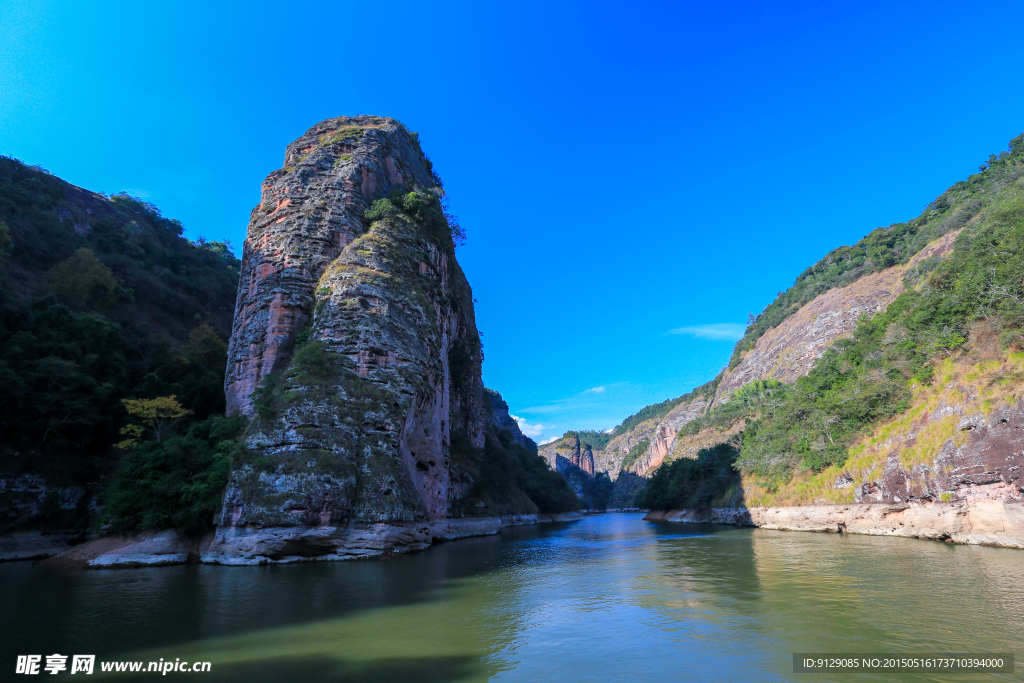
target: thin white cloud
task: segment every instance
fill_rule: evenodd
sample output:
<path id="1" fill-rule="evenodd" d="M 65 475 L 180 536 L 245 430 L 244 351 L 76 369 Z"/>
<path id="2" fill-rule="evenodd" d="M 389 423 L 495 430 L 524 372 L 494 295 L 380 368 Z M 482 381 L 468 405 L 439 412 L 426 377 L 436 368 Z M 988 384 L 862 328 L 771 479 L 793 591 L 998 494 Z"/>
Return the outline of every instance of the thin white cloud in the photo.
<path id="1" fill-rule="evenodd" d="M 522 418 L 514 415 L 510 415 L 518 424 L 520 429 L 523 433 L 525 435 L 532 438 L 541 436 L 545 432 L 555 428 L 553 425 L 534 424 L 530 424 Z"/>
<path id="2" fill-rule="evenodd" d="M 629 384 L 625 382 L 617 382 L 584 390 L 572 396 L 560 399 L 556 399 L 545 404 L 536 405 L 523 408 L 523 412 L 534 414 L 562 414 L 566 412 L 585 414 L 591 413 L 596 409 L 601 409 L 607 405 L 609 398 L 602 395 L 607 392 L 615 393 L 619 392 Z"/>
<path id="3" fill-rule="evenodd" d="M 725 340 L 734 341 L 742 338 L 746 328 L 741 324 L 733 323 L 713 323 L 700 325 L 676 328 L 668 331 L 667 334 L 675 334 L 688 335 L 695 338 L 700 338 L 712 340 Z"/>
<path id="4" fill-rule="evenodd" d="M 553 436 L 545 440 L 540 441 L 538 445 L 545 445 L 553 442 L 559 439 L 561 437 L 557 436 Z"/>

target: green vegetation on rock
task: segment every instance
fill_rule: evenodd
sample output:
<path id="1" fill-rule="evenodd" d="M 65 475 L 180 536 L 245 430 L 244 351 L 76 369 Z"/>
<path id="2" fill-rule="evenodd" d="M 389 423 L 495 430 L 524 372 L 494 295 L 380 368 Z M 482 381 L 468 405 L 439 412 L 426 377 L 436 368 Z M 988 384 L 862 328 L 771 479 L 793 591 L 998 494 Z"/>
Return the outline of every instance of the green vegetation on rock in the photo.
<path id="1" fill-rule="evenodd" d="M 588 445 L 594 450 L 602 450 L 613 437 L 612 432 L 604 432 L 593 430 L 582 430 L 578 431 L 570 430 L 564 433 L 561 440 L 578 438 L 581 444 Z"/>
<path id="2" fill-rule="evenodd" d="M 783 292 L 760 314 L 751 320 L 743 337 L 736 345 L 728 367 L 733 368 L 741 362 L 744 352 L 748 351 L 765 332 L 775 327 L 805 304 L 831 288 L 844 286 L 863 276 L 907 261 L 933 240 L 949 232 L 963 227 L 973 218 L 1001 201 L 997 196 L 1018 179 L 1024 150 L 1020 147 L 1024 136 L 1019 136 L 1010 142 L 1010 149 L 997 156 L 993 155 L 981 167 L 979 173 L 955 184 L 929 205 L 913 220 L 876 229 L 852 246 L 843 246 L 834 250 L 799 276 L 793 286 Z"/>
<path id="3" fill-rule="evenodd" d="M 621 467 L 622 470 L 629 470 L 635 463 L 648 449 L 650 443 L 649 439 L 643 439 L 633 446 L 623 461 Z"/>
<path id="4" fill-rule="evenodd" d="M 452 505 L 451 516 L 505 515 L 536 512 L 551 513 L 574 511 L 580 509 L 580 501 L 568 487 L 562 476 L 551 469 L 535 450 L 517 443 L 510 430 L 489 428 L 487 432 L 484 449 L 472 449 L 464 435 L 453 434 L 453 461 L 459 452 L 458 465 L 474 482 L 469 491 Z"/>
<path id="5" fill-rule="evenodd" d="M 638 507 L 659 510 L 682 508 L 705 508 L 735 504 L 740 487 L 739 473 L 735 466 L 738 450 L 733 443 L 722 443 L 710 448 L 702 449 L 695 458 L 682 458 L 666 463 L 657 469 L 644 489 L 638 493 L 635 502 Z"/>
<path id="6" fill-rule="evenodd" d="M 861 318 L 851 338 L 839 339 L 817 360 L 810 372 L 789 386 L 766 381 L 749 383 L 682 431 L 692 435 L 707 427 L 723 431 L 737 423 L 744 425 L 736 467 L 771 491 L 802 472 L 817 472 L 829 466 L 843 466 L 854 441 L 875 425 L 906 412 L 910 405 L 913 385 L 931 385 L 937 364 L 957 352 L 979 330 L 999 338 L 1004 346 L 1024 348 L 1024 193 L 1019 180 L 1024 176 L 1024 137 L 1017 137 L 1008 152 L 992 157 L 979 173 L 953 186 L 914 221 L 875 231 L 854 248 L 833 251 L 831 263 L 822 262 L 802 275 L 797 284 L 763 313 L 738 345 L 734 360 L 768 328 L 830 286 L 840 286 L 870 271 L 905 261 L 929 241 L 951 230 L 962 228 L 951 254 L 943 260 L 929 259 L 904 277 L 908 288 L 883 312 Z M 725 493 L 726 474 L 692 460 L 682 459 L 664 464 L 656 473 L 643 500 L 648 507 L 699 507 Z"/>
<path id="7" fill-rule="evenodd" d="M 674 408 L 689 398 L 692 394 L 686 394 L 682 396 L 644 407 L 638 412 L 629 416 L 619 425 L 613 430 L 612 435 L 616 435 L 624 433 L 643 422 L 650 420 L 656 420 L 665 416 Z"/>
<path id="8" fill-rule="evenodd" d="M 760 410 L 767 405 L 772 409 L 781 399 L 781 393 L 786 390 L 787 386 L 772 377 L 747 383 L 711 410 L 690 422 L 680 431 L 684 434 L 697 434 L 706 427 L 725 431 L 734 423 Z"/>
<path id="9" fill-rule="evenodd" d="M 714 379 L 681 396 L 644 407 L 638 412 L 626 418 L 623 422 L 610 432 L 581 431 L 577 432 L 567 431 L 562 438 L 567 438 L 572 434 L 578 434 L 582 443 L 588 443 L 595 449 L 604 448 L 614 437 L 627 433 L 642 423 L 663 418 L 673 409 L 683 403 L 692 401 L 699 397 L 709 400 L 713 397 L 721 379 L 720 375 Z"/>
<path id="10" fill-rule="evenodd" d="M 0 156 L 0 412 L 0 457 L 5 475 L 37 474 L 56 484 L 86 485 L 111 475 L 122 455 L 113 446 L 122 440 L 120 430 L 130 421 L 121 399 L 148 399 L 172 395 L 200 421 L 224 411 L 223 384 L 227 334 L 230 328 L 240 263 L 224 243 L 185 240 L 180 222 L 163 217 L 154 206 L 123 194 L 107 198 L 75 188 L 41 170 Z"/>

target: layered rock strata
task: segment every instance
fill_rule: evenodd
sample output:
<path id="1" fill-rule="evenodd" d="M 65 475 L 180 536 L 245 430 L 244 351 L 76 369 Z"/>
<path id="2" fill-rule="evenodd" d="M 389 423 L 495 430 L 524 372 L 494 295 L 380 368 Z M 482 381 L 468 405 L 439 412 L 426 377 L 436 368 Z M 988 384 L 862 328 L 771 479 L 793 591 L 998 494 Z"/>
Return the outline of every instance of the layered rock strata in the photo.
<path id="1" fill-rule="evenodd" d="M 573 436 L 553 442 L 538 450 L 539 455 L 546 461 L 551 468 L 563 474 L 567 471 L 573 469 L 579 469 L 589 476 L 595 476 L 595 452 L 589 444 L 583 443 L 574 432 Z M 596 454 L 602 454 L 598 450 Z"/>
<path id="2" fill-rule="evenodd" d="M 583 518 L 578 512 L 566 513 L 509 515 L 505 516 L 434 520 L 417 523 L 354 524 L 347 527 L 306 527 L 297 534 L 288 529 L 272 528 L 262 530 L 231 528 L 200 538 L 189 537 L 172 530 L 142 533 L 134 536 L 108 536 L 85 543 L 45 560 L 46 565 L 74 568 L 131 568 L 203 563 L 241 566 L 355 559 L 372 559 L 424 549 L 434 543 L 468 537 L 497 534 L 502 528 L 542 523 L 575 521 Z"/>
<path id="3" fill-rule="evenodd" d="M 251 397 L 264 378 L 288 360 L 297 336 L 312 319 L 314 307 L 323 297 L 316 294 L 322 275 L 348 245 L 366 232 L 365 212 L 374 200 L 401 188 L 432 188 L 436 185 L 416 140 L 395 120 L 376 117 L 335 118 L 319 123 L 287 147 L 283 167 L 271 173 L 262 183 L 260 203 L 253 209 L 243 250 L 243 259 L 225 382 L 228 412 L 252 413 Z"/>
<path id="4" fill-rule="evenodd" d="M 946 541 L 956 543 L 1018 548 L 1024 548 L 1024 503 L 976 502 L 930 503 L 819 505 L 784 507 L 745 507 L 673 510 L 665 512 L 651 512 L 644 519 L 652 521 L 726 524 L 782 530 L 849 533 L 882 536 L 897 536 Z"/>
<path id="5" fill-rule="evenodd" d="M 663 462 L 672 449 L 680 432 L 685 426 L 704 413 L 707 407 L 708 403 L 703 397 L 699 396 L 690 401 L 684 402 L 672 409 L 652 431 L 648 450 L 630 467 L 630 472 L 642 476 L 648 475 Z"/>
<path id="6" fill-rule="evenodd" d="M 946 234 L 930 243 L 907 262 L 861 278 L 849 285 L 828 290 L 803 306 L 795 313 L 760 337 L 753 348 L 735 368 L 725 370 L 712 404 L 726 400 L 731 393 L 754 380 L 772 378 L 790 384 L 809 372 L 815 361 L 838 339 L 851 336 L 861 315 L 872 315 L 884 310 L 905 290 L 904 276 L 927 258 L 948 256 L 960 230 Z"/>
<path id="7" fill-rule="evenodd" d="M 680 432 L 685 426 L 720 402 L 726 401 L 731 393 L 751 381 L 770 378 L 789 383 L 808 373 L 816 360 L 838 339 L 851 335 L 860 316 L 882 311 L 905 290 L 904 276 L 926 259 L 950 254 L 959 231 L 953 231 L 930 243 L 906 263 L 861 278 L 848 286 L 832 289 L 818 296 L 759 339 L 754 347 L 734 369 L 723 369 L 722 377 L 711 400 L 700 395 L 679 404 L 661 419 L 644 422 L 609 442 L 602 455 L 610 468 L 620 465 L 633 446 L 646 439 L 650 443 L 645 452 L 628 468 L 631 474 L 647 478 L 662 462 L 680 457 L 694 457 L 699 450 L 720 443 L 741 429 L 739 424 L 723 432 L 704 430 L 699 434 L 680 437 Z"/>
<path id="8" fill-rule="evenodd" d="M 245 249 L 225 384 L 229 408 L 251 417 L 246 457 L 230 476 L 213 551 L 225 562 L 234 553 L 262 552 L 266 557 L 343 556 L 370 536 L 383 539 L 381 548 L 423 544 L 422 525 L 446 519 L 452 506 L 473 486 L 469 462 L 484 443 L 484 431 L 491 418 L 480 377 L 481 356 L 470 288 L 455 258 L 453 241 L 437 199 L 443 193 L 415 137 L 393 119 L 364 116 L 323 121 L 286 148 L 284 168 L 270 174 L 263 184 L 261 202 L 252 213 Z"/>

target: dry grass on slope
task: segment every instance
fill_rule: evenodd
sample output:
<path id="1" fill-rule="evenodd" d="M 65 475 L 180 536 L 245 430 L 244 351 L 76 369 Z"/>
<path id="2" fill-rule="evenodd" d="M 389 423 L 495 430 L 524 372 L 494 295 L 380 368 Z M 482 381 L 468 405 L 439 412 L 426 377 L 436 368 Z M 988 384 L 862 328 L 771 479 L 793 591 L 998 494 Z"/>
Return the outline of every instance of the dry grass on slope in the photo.
<path id="1" fill-rule="evenodd" d="M 855 491 L 865 483 L 878 479 L 887 467 L 897 466 L 908 473 L 921 466 L 934 469 L 937 456 L 948 442 L 959 448 L 967 442 L 970 433 L 957 428 L 964 416 L 987 414 L 1002 407 L 1017 405 L 1024 397 L 1024 354 L 989 348 L 987 353 L 962 353 L 939 362 L 932 385 L 912 385 L 912 405 L 904 414 L 880 424 L 856 441 L 850 449 L 850 457 L 843 465 L 830 467 L 818 473 L 804 472 L 774 490 L 765 487 L 752 477 L 743 477 L 746 505 L 751 506 L 780 506 L 822 504 L 847 504 L 855 502 Z M 845 486 L 836 489 L 837 482 L 844 482 Z M 890 457 L 899 458 L 890 464 Z M 978 339 L 977 331 L 971 337 Z"/>

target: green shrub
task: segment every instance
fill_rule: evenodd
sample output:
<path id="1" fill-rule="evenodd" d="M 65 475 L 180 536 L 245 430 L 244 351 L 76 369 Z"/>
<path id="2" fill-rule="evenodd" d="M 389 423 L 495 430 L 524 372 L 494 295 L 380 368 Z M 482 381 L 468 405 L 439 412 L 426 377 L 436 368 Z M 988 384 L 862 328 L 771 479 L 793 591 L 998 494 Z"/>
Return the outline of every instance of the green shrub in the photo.
<path id="1" fill-rule="evenodd" d="M 364 214 L 367 219 L 371 221 L 376 221 L 395 216 L 398 214 L 398 211 L 392 202 L 387 198 L 379 198 L 374 201 L 369 209 L 366 210 Z"/>
<path id="2" fill-rule="evenodd" d="M 753 347 L 758 338 L 794 313 L 804 304 L 831 288 L 845 286 L 863 276 L 909 260 L 931 241 L 951 231 L 961 228 L 977 215 L 1005 200 L 1006 190 L 1012 188 L 1019 177 L 1024 159 L 1024 135 L 1010 141 L 1009 151 L 991 158 L 978 174 L 956 183 L 931 204 L 915 219 L 874 230 L 854 245 L 837 248 L 799 276 L 793 286 L 783 292 L 758 316 L 752 317 L 743 338 L 737 343 L 729 364 L 731 369 L 740 363 L 744 353 Z"/>
<path id="3" fill-rule="evenodd" d="M 376 199 L 363 215 L 372 222 L 396 216 L 401 212 L 421 228 L 441 246 L 453 248 L 465 242 L 465 233 L 454 216 L 446 211 L 446 207 L 435 193 L 416 190 L 410 191 L 396 189 L 389 197 Z"/>
<path id="4" fill-rule="evenodd" d="M 242 446 L 239 441 L 244 425 L 242 417 L 213 417 L 192 426 L 187 433 L 162 440 L 143 442 L 129 451 L 122 461 L 105 496 L 104 513 L 107 521 L 113 530 L 127 532 L 173 528 L 189 533 L 198 533 L 212 526 L 214 516 L 221 506 L 221 498 L 228 479 L 232 459 L 240 454 Z"/>
<path id="5" fill-rule="evenodd" d="M 735 467 L 738 451 L 733 443 L 724 443 L 699 451 L 695 459 L 680 458 L 663 465 L 656 470 L 646 486 L 637 496 L 635 503 L 639 507 L 655 510 L 668 510 L 682 508 L 703 508 L 732 503 L 731 498 L 739 485 L 739 473 Z"/>
<path id="6" fill-rule="evenodd" d="M 767 378 L 749 382 L 745 384 L 728 397 L 728 402 L 749 405 L 759 404 L 763 402 L 775 392 L 783 387 L 783 383 L 774 378 Z"/>
<path id="7" fill-rule="evenodd" d="M 536 512 L 555 513 L 579 510 L 580 502 L 561 475 L 549 468 L 546 462 L 533 450 L 516 442 L 508 429 L 497 430 L 492 427 L 487 430 L 484 449 L 473 449 L 465 434 L 453 431 L 451 443 L 453 466 L 466 472 L 474 482 L 470 491 L 452 506 L 451 515 L 479 516 L 483 514 L 498 515 Z"/>
<path id="8" fill-rule="evenodd" d="M 621 470 L 629 470 L 638 459 L 644 455 L 649 446 L 649 439 L 643 439 L 633 446 L 624 459 L 621 466 Z"/>

